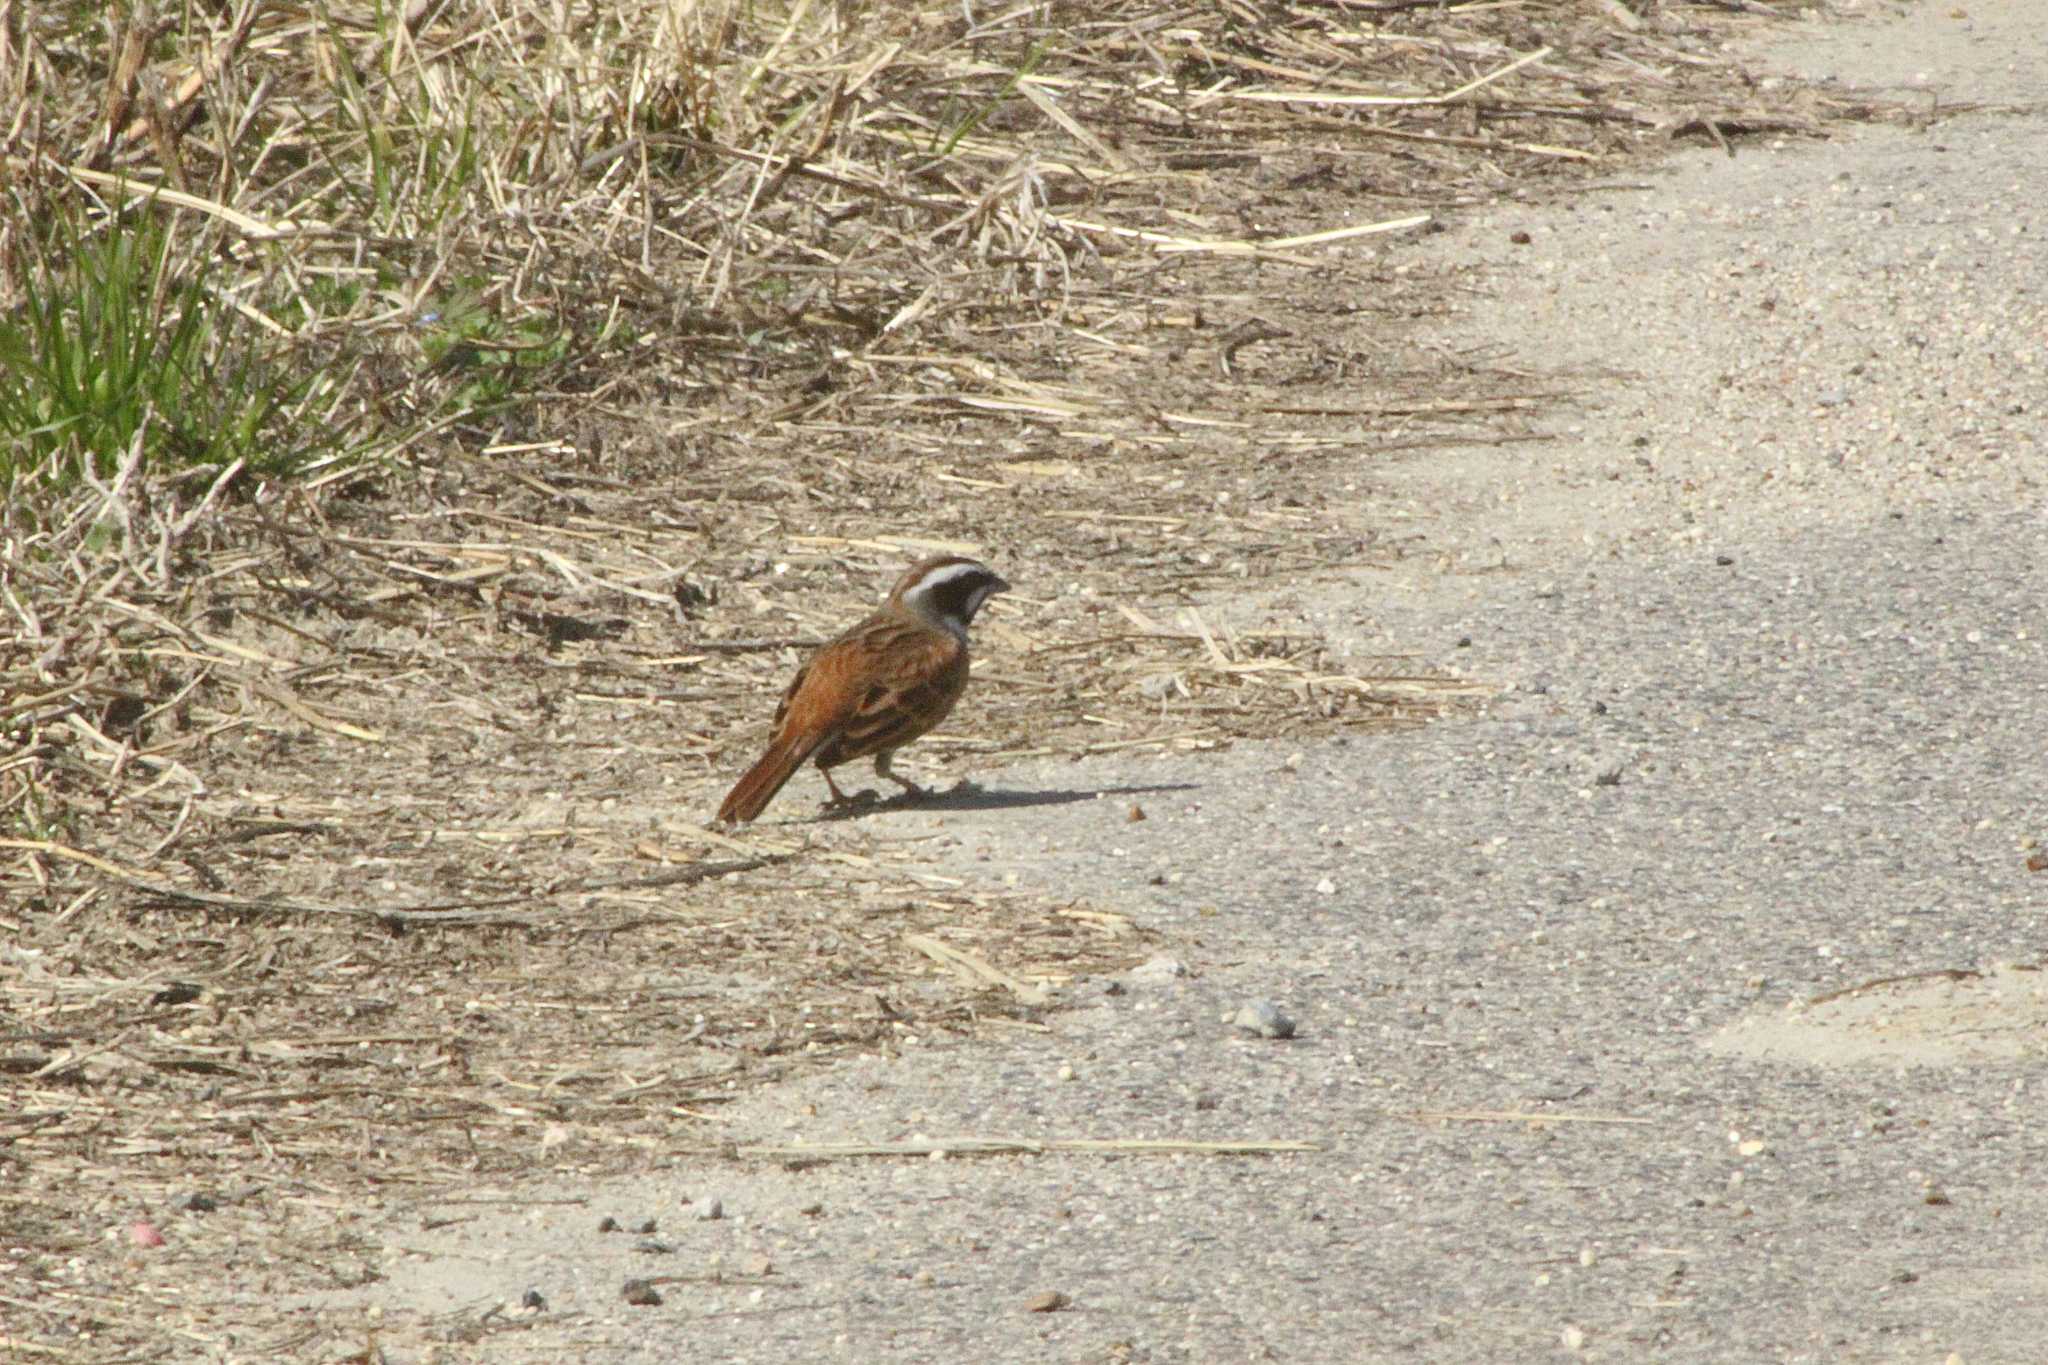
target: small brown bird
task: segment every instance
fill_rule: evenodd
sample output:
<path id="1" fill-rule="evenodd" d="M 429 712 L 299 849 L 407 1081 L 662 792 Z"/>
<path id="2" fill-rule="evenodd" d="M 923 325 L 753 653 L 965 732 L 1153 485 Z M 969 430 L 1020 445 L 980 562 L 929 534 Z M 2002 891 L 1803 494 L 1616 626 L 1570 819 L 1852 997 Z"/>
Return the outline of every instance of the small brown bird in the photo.
<path id="1" fill-rule="evenodd" d="M 831 777 L 831 767 L 873 755 L 877 774 L 918 795 L 923 790 L 890 770 L 894 752 L 942 723 L 960 697 L 969 678 L 967 629 L 982 605 L 1010 585 L 980 562 L 955 556 L 938 556 L 917 563 L 900 577 L 880 610 L 822 647 L 796 674 L 777 709 L 773 739 L 765 754 L 737 782 L 718 809 L 719 821 L 753 821 L 805 761 L 814 759 L 838 806 L 848 801 Z"/>

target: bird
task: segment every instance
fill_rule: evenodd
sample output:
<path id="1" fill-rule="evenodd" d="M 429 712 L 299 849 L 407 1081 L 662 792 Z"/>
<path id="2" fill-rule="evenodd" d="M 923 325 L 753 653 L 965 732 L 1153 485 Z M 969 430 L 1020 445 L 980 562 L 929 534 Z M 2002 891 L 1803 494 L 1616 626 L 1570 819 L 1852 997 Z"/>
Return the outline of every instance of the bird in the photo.
<path id="1" fill-rule="evenodd" d="M 877 774 L 920 796 L 924 790 L 891 770 L 894 752 L 942 723 L 962 695 L 969 677 L 968 627 L 987 600 L 1011 586 L 982 562 L 961 556 L 941 555 L 920 560 L 900 576 L 880 609 L 820 648 L 802 666 L 785 691 L 775 716 L 773 737 L 767 749 L 724 798 L 716 816 L 721 823 L 746 823 L 755 819 L 805 761 L 813 761 L 827 782 L 833 808 L 851 802 L 832 779 L 831 768 L 872 755 Z"/>

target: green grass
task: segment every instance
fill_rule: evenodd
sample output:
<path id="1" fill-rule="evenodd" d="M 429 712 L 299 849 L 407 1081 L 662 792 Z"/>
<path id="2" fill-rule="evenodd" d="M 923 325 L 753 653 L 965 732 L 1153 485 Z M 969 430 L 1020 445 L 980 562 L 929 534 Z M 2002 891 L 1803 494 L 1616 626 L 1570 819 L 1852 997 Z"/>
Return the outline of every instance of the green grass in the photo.
<path id="1" fill-rule="evenodd" d="M 140 444 L 145 469 L 161 472 L 241 461 L 254 471 L 277 473 L 334 449 L 335 433 L 315 423 L 295 438 L 279 430 L 279 414 L 302 410 L 321 388 L 319 375 L 288 372 L 272 339 L 256 337 L 253 325 L 211 291 L 200 275 L 201 256 L 178 247 L 179 219 L 144 205 L 130 213 L 96 220 L 59 215 L 34 237 L 9 284 L 21 304 L 0 319 L 0 485 L 10 489 L 30 477 L 59 492 L 88 472 L 105 477 Z"/>
<path id="2" fill-rule="evenodd" d="M 490 310 L 483 301 L 484 280 L 464 280 L 426 320 L 420 343 L 431 370 L 452 380 L 455 386 L 444 401 L 450 409 L 483 414 L 516 401 L 532 387 L 535 376 L 566 358 L 571 348 L 567 334 L 538 316 L 509 323 Z"/>

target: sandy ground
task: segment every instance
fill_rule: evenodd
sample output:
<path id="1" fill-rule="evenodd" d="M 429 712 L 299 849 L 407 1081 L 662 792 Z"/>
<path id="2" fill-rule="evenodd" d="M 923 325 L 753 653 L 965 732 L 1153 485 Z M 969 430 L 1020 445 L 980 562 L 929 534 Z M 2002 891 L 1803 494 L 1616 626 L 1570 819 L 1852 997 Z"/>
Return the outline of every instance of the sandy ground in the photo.
<path id="1" fill-rule="evenodd" d="M 991 787 L 1158 789 L 1135 798 L 874 814 L 953 875 L 1087 899 L 1159 930 L 1178 963 L 1070 987 L 1074 1007 L 1004 1048 L 938 1043 L 860 1062 L 745 1102 L 724 1127 L 739 1144 L 981 1137 L 1312 1141 L 1312 1154 L 1055 1154 L 783 1161 L 680 1156 L 654 1176 L 585 1187 L 547 1175 L 460 1207 L 404 1208 L 384 1230 L 383 1281 L 325 1306 L 423 1310 L 445 1315 L 446 1342 L 392 1332 L 387 1358 L 816 1361 L 1616 1360 L 2029 1361 L 2048 1356 L 2048 1136 L 2039 1121 L 2048 1017 L 2041 953 L 2047 777 L 2048 277 L 2039 189 L 2048 133 L 2039 112 L 1990 110 L 1836 142 L 1681 154 L 1665 172 L 1559 208 L 1506 209 L 1462 224 L 1422 249 L 1489 267 L 1491 285 L 1444 344 L 1493 347 L 1586 395 L 1537 445 L 1452 451 L 1368 472 L 1369 514 L 1414 533 L 1401 561 L 1226 609 L 1248 618 L 1308 617 L 1364 654 L 1406 647 L 1500 689 L 1470 717 L 1371 741 L 1006 769 Z M 1755 65 L 1925 93 L 1930 105 L 2031 97 L 2048 3 L 1915 8 L 1785 37 Z M 1299 1026 L 1290 1041 L 1251 1036 L 1224 1021 L 1255 1000 L 1274 1000 Z M 651 1278 L 660 1304 L 626 1303 L 632 1278 Z"/>

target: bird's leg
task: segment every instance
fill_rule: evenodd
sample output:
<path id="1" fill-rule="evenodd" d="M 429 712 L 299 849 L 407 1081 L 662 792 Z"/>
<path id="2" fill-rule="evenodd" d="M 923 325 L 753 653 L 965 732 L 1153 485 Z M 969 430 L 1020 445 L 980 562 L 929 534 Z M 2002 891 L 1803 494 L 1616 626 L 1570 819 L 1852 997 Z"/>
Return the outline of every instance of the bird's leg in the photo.
<path id="1" fill-rule="evenodd" d="M 874 765 L 877 776 L 901 786 L 907 796 L 921 797 L 929 795 L 925 789 L 909 779 L 895 773 L 892 768 L 893 750 L 885 750 L 876 755 Z"/>
<path id="2" fill-rule="evenodd" d="M 839 789 L 829 769 L 821 767 L 819 771 L 826 781 L 832 796 L 826 805 L 831 809 L 839 809 L 853 804 L 858 798 L 848 796 Z"/>

